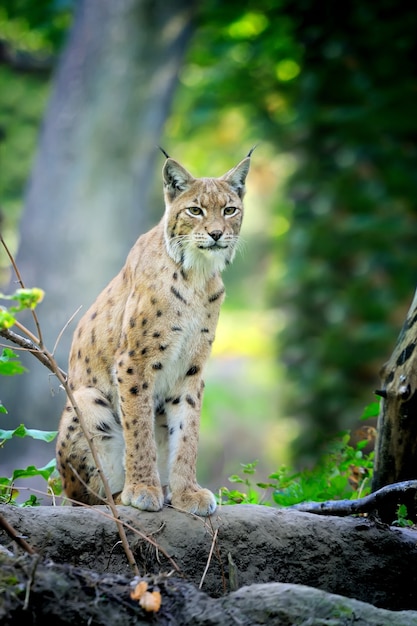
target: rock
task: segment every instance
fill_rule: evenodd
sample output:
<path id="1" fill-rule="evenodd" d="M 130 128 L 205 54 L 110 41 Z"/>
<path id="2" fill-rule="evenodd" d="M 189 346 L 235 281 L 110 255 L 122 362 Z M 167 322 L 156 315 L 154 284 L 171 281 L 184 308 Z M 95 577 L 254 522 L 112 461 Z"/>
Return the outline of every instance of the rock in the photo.
<path id="1" fill-rule="evenodd" d="M 118 507 L 121 519 L 127 524 L 127 535 L 141 574 L 159 581 L 168 597 L 175 596 L 173 602 L 181 611 L 186 624 L 313 624 L 331 626 L 351 623 L 376 625 L 417 624 L 416 570 L 417 534 L 415 530 L 390 527 L 364 518 L 324 517 L 302 512 L 251 505 L 221 506 L 209 520 L 189 515 L 168 507 L 157 513 L 140 512 L 130 507 Z M 133 577 L 120 543 L 116 526 L 107 507 L 43 507 L 25 508 L 1 506 L 0 513 L 45 560 L 51 559 L 54 568 L 67 567 L 79 568 L 100 580 L 105 577 L 122 575 L 125 587 Z M 13 541 L 2 531 L 0 542 L 7 550 L 17 549 Z M 208 621 L 220 611 L 223 622 Z M 271 615 L 267 622 L 261 621 L 264 614 Z"/>
<path id="2" fill-rule="evenodd" d="M 376 608 L 368 604 L 301 585 L 294 585 L 282 583 L 269 583 L 246 586 L 221 598 L 212 598 L 199 590 L 191 583 L 181 579 L 161 576 L 147 578 L 151 589 L 158 589 L 162 599 L 161 606 L 157 613 L 150 613 L 141 608 L 138 602 L 131 599 L 131 579 L 115 574 L 100 574 L 68 565 L 55 564 L 38 556 L 23 555 L 17 558 L 0 553 L 1 579 L 0 623 L 4 626 L 15 624 L 55 623 L 61 626 L 87 624 L 98 626 L 130 626 L 153 623 L 163 626 L 257 626 L 263 624 L 274 626 L 344 626 L 352 624 L 356 626 L 417 626 L 417 611 L 394 612 Z"/>

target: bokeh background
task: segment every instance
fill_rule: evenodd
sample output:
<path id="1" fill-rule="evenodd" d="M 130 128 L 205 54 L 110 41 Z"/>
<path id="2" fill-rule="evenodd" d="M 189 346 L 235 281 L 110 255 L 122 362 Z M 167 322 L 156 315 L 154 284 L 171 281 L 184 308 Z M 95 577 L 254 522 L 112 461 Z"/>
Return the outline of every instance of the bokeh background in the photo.
<path id="1" fill-rule="evenodd" d="M 81 305 L 84 310 L 119 269 L 136 237 L 160 219 L 163 209 L 160 173 L 164 158 L 155 146 L 159 145 L 197 176 L 220 176 L 257 144 L 248 181 L 242 252 L 224 276 L 227 293 L 207 374 L 199 467 L 200 481 L 217 490 L 241 464 L 259 459 L 259 479 L 286 463 L 300 466 L 313 463 L 325 443 L 343 429 L 355 428 L 364 406 L 373 401 L 379 370 L 390 354 L 417 284 L 417 11 L 405 0 L 349 0 L 340 4 L 310 0 L 169 0 L 54 0 L 3 0 L 0 7 L 0 202 L 2 235 L 15 254 L 25 285 L 44 288 L 47 297 L 37 310 L 46 343 L 51 349 L 68 320 Z M 65 397 L 55 381 L 33 358 L 22 355 L 29 373 L 0 381 L 0 396 L 9 413 L 1 416 L 1 427 L 56 428 Z M 45 464 L 53 454 L 50 446 L 23 440 L 0 449 L 3 472 L 30 464 Z M 0 250 L 0 290 L 11 291 L 16 287 L 6 255 Z M 74 322 L 64 332 L 54 352 L 65 370 Z"/>

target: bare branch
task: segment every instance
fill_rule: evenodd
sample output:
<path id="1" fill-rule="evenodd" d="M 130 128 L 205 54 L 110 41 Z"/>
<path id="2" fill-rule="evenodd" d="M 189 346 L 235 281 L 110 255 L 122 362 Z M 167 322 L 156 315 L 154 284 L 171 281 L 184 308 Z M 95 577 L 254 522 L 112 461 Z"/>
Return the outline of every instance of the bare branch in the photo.
<path id="1" fill-rule="evenodd" d="M 52 352 L 53 355 L 55 355 L 56 350 L 60 340 L 61 340 L 62 336 L 75 317 L 81 309 L 83 305 L 81 305 L 71 316 L 67 321 L 59 333 L 54 345 Z"/>
<path id="2" fill-rule="evenodd" d="M 22 349 L 31 352 L 35 358 L 36 358 L 46 367 L 52 372 L 55 373 L 54 369 L 50 362 L 49 358 L 41 348 L 33 343 L 33 341 L 22 336 L 9 329 L 0 329 L 0 335 L 9 341 L 17 345 Z M 57 366 L 62 376 L 66 379 L 67 375 L 65 371 L 61 369 Z"/>

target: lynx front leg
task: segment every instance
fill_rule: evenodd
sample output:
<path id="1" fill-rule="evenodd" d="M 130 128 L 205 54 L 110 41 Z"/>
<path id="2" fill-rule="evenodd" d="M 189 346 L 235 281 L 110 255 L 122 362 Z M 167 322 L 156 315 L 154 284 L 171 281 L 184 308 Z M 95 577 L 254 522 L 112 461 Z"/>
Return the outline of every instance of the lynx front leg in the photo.
<path id="1" fill-rule="evenodd" d="M 214 496 L 210 491 L 199 486 L 196 479 L 196 467 L 198 446 L 202 387 L 202 381 L 196 391 L 183 394 L 173 398 L 167 404 L 167 415 L 169 442 L 169 484 L 171 492 L 171 502 L 173 506 L 191 513 L 204 516 L 212 514 L 216 508 L 216 502 Z"/>
<path id="2" fill-rule="evenodd" d="M 124 384 L 120 378 L 120 401 L 125 442 L 125 484 L 121 496 L 121 502 L 126 505 L 131 505 L 139 509 L 149 511 L 157 511 L 162 508 L 164 500 L 157 467 L 157 454 L 154 430 L 154 413 L 152 400 L 150 394 L 144 389 L 133 383 Z"/>

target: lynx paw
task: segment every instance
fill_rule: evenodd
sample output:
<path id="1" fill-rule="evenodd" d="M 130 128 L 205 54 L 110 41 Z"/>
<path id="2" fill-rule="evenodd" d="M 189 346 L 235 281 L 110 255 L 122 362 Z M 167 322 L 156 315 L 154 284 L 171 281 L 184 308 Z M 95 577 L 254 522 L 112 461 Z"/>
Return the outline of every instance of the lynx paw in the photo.
<path id="1" fill-rule="evenodd" d="M 127 485 L 123 490 L 121 496 L 121 502 L 125 505 L 130 505 L 141 510 L 150 511 L 158 511 L 162 508 L 164 500 L 162 489 L 159 487 L 146 485 L 142 483 L 137 485 Z"/>
<path id="2" fill-rule="evenodd" d="M 200 488 L 196 490 L 192 489 L 183 491 L 180 493 L 172 494 L 171 499 L 172 505 L 177 508 L 190 513 L 202 516 L 207 516 L 212 514 L 216 509 L 216 501 L 214 495 L 207 489 Z"/>

